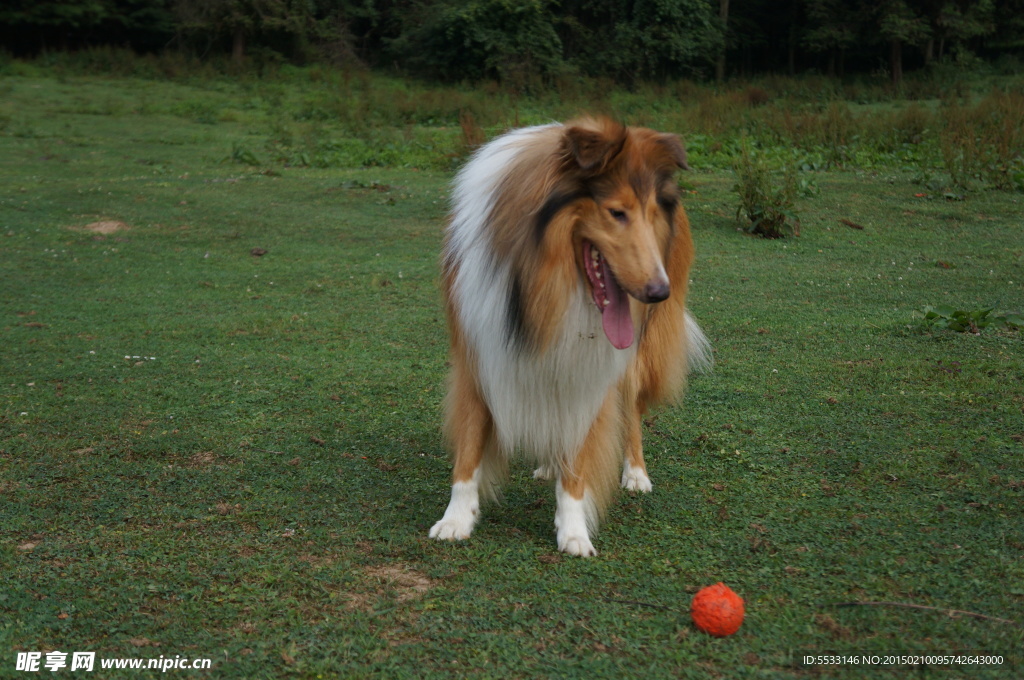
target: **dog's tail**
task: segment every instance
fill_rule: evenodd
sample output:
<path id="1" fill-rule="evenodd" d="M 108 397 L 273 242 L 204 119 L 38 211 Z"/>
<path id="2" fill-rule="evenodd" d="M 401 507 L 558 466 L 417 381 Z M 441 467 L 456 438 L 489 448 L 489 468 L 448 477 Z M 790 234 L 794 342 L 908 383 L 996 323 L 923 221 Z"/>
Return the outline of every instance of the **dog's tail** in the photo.
<path id="1" fill-rule="evenodd" d="M 684 339 L 686 350 L 688 373 L 705 374 L 711 372 L 714 362 L 713 352 L 710 342 L 688 310 L 685 314 Z"/>

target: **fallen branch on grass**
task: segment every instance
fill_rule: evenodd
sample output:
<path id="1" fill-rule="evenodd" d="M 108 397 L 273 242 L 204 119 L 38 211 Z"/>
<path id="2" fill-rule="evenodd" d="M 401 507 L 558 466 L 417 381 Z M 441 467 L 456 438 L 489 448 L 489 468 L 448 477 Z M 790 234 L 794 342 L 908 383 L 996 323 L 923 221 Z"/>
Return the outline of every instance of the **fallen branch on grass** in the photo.
<path id="1" fill-rule="evenodd" d="M 673 608 L 663 605 L 638 601 L 609 598 L 603 598 L 605 602 L 647 607 L 664 610 L 671 610 Z"/>
<path id="2" fill-rule="evenodd" d="M 959 616 L 966 616 L 979 619 L 1019 626 L 1017 622 L 1012 620 L 999 618 L 977 613 L 959 610 L 907 603 L 878 601 L 869 601 L 867 602 L 855 602 L 835 603 L 823 606 L 838 607 L 867 606 L 882 606 L 908 608 L 943 612 L 952 617 Z"/>

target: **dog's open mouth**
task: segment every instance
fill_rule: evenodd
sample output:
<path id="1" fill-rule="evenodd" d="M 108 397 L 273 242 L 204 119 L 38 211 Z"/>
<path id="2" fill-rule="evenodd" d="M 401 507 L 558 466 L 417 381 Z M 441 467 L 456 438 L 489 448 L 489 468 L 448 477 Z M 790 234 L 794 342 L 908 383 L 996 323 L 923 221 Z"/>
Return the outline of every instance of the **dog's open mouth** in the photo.
<path id="1" fill-rule="evenodd" d="M 634 339 L 634 330 L 628 296 L 612 274 L 607 262 L 598 249 L 588 241 L 583 242 L 583 257 L 586 274 L 590 283 L 595 304 L 602 315 L 602 326 L 607 337 L 615 348 L 624 349 L 630 347 Z"/>

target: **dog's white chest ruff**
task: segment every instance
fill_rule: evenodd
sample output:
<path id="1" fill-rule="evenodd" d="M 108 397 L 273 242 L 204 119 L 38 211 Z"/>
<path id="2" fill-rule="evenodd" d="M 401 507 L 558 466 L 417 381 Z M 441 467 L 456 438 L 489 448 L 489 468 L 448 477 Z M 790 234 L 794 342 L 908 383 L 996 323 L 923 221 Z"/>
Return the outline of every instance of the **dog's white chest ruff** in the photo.
<path id="1" fill-rule="evenodd" d="M 553 464 L 576 452 L 582 444 L 608 392 L 622 377 L 635 353 L 635 349 L 618 350 L 611 346 L 602 332 L 600 316 L 586 298 L 582 288 L 570 304 L 556 339 L 542 352 L 510 350 L 501 333 L 475 333 L 469 340 L 478 362 L 478 377 L 482 394 L 493 416 L 499 446 L 508 454 L 517 449 L 542 465 Z M 467 329 L 487 328 L 466 318 L 463 326 Z"/>

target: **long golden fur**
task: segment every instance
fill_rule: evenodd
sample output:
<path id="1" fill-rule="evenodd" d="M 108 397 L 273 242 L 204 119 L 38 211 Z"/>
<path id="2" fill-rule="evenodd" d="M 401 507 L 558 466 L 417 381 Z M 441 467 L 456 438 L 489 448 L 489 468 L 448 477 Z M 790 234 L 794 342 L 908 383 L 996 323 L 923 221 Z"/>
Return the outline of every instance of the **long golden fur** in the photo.
<path id="1" fill-rule="evenodd" d="M 652 406 L 680 393 L 690 367 L 710 361 L 706 339 L 685 309 L 689 272 L 694 254 L 688 219 L 679 201 L 675 172 L 688 166 L 684 147 L 677 136 L 624 126 L 609 120 L 585 118 L 568 123 L 514 131 L 485 145 L 456 178 L 452 217 L 446 234 L 441 279 L 451 336 L 451 371 L 444 429 L 454 455 L 452 498 L 444 517 L 431 530 L 431 536 L 443 539 L 467 538 L 478 516 L 480 495 L 490 496 L 505 473 L 507 460 L 516 450 L 534 458 L 540 476 L 555 476 L 558 505 L 555 520 L 559 550 L 581 555 L 596 554 L 590 539 L 620 480 L 627 489 L 651 490 L 642 449 L 641 417 Z"/>

